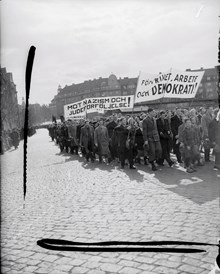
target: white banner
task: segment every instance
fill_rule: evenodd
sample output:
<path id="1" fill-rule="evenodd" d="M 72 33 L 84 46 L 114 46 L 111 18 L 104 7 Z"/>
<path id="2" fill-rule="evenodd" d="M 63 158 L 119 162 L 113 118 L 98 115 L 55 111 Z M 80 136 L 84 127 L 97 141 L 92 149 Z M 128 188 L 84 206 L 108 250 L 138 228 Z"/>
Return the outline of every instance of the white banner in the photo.
<path id="1" fill-rule="evenodd" d="M 70 104 L 64 106 L 64 115 L 65 119 L 68 119 L 80 116 L 86 116 L 86 113 L 91 113 L 95 112 L 104 113 L 104 111 L 118 109 L 124 110 L 125 109 L 132 109 L 134 104 L 134 95 L 131 95 L 127 96 L 117 96 L 105 97 L 91 98 L 85 99 L 81 101 Z"/>
<path id="2" fill-rule="evenodd" d="M 198 89 L 200 83 L 204 73 L 204 71 L 194 72 L 188 71 L 184 71 L 172 70 L 172 71 L 155 75 L 145 74 L 141 73 L 139 77 L 137 88 L 135 96 L 135 103 L 156 100 L 162 98 L 162 97 L 167 98 L 194 98 Z"/>

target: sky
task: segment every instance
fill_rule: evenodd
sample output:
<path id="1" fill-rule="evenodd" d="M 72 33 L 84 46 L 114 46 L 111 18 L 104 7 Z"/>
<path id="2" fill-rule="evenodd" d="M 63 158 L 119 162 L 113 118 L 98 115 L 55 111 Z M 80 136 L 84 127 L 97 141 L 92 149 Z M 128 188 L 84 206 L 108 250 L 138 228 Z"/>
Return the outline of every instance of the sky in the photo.
<path id="1" fill-rule="evenodd" d="M 1 11 L 1 66 L 6 68 L 7 72 L 11 72 L 18 92 L 18 98 L 19 104 L 25 95 L 25 73 L 28 51 L 32 45 L 36 47 L 29 103 L 49 104 L 57 93 L 58 85 L 64 86 L 79 83 L 101 77 L 108 77 L 112 73 L 118 77 L 137 77 L 140 72 L 151 73 L 157 73 L 166 71 L 172 68 L 183 70 L 187 69 L 210 68 L 217 65 L 220 5 L 219 0 L 91 0 L 4 0 L 0 1 Z"/>

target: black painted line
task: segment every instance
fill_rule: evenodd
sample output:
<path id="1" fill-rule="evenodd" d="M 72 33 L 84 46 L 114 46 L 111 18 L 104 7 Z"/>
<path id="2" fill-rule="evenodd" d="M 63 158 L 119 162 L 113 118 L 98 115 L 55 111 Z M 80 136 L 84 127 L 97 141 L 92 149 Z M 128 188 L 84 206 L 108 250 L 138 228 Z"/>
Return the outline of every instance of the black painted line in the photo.
<path id="1" fill-rule="evenodd" d="M 23 158 L 24 162 L 23 167 L 23 182 L 24 200 L 25 200 L 26 193 L 27 187 L 27 146 L 28 126 L 28 118 L 29 112 L 28 114 L 29 101 L 30 87 L 31 81 L 31 77 L 33 65 L 34 58 L 35 54 L 35 49 L 37 49 L 33 46 L 31 46 L 29 51 L 26 68 L 25 79 L 26 100 L 25 112 L 24 127 L 24 144 L 23 146 L 24 150 L 24 154 Z"/>

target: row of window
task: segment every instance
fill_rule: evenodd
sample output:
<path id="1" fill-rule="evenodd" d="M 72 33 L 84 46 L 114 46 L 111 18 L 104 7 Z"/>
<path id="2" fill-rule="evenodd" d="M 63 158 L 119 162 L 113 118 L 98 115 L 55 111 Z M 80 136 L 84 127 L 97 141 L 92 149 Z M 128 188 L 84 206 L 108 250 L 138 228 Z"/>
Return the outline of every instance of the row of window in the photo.
<path id="1" fill-rule="evenodd" d="M 114 87 L 116 90 L 112 91 L 112 87 L 106 86 L 99 87 L 97 88 L 93 88 L 92 90 L 88 90 L 74 91 L 63 94 L 62 95 L 62 91 L 58 96 L 59 97 L 70 97 L 76 95 L 81 94 L 81 95 L 90 93 L 95 92 L 102 91 L 106 90 L 109 95 L 114 95 L 115 93 L 117 94 L 117 89 L 120 89 L 120 86 L 118 85 Z M 132 84 L 131 85 L 123 86 L 122 85 L 123 90 L 134 90 L 136 87 L 136 85 Z M 103 95 L 103 92 L 102 93 Z"/>
<path id="2" fill-rule="evenodd" d="M 218 78 L 217 74 L 216 76 L 208 76 L 207 75 L 206 80 L 210 81 L 211 80 L 219 79 Z"/>

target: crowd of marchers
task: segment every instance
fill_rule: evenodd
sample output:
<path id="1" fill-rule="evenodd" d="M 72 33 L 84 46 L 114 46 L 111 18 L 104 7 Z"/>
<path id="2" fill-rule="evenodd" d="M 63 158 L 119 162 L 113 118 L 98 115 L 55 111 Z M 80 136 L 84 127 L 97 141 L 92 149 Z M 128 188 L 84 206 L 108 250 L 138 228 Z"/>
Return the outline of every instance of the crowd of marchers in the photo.
<path id="1" fill-rule="evenodd" d="M 219 108 L 215 109 L 211 106 L 206 108 L 194 109 L 180 109 L 178 108 L 173 111 L 156 110 L 149 108 L 147 112 L 139 115 L 126 115 L 125 117 L 120 113 L 112 115 L 106 118 L 101 118 L 91 121 L 87 119 L 75 120 L 68 120 L 61 123 L 53 122 L 48 128 L 50 137 L 59 145 L 61 152 L 64 150 L 69 153 L 76 154 L 81 154 L 87 160 L 93 162 L 98 157 L 99 161 L 108 164 L 112 161 L 116 160 L 122 169 L 128 164 L 130 169 L 136 169 L 135 163 L 141 164 L 150 165 L 153 171 L 157 170 L 159 166 L 163 166 L 166 162 L 171 167 L 178 162 L 179 164 L 183 165 L 187 172 L 191 173 L 196 171 L 197 166 L 203 166 L 205 162 L 209 162 L 211 153 L 215 158 L 214 169 L 220 170 L 220 112 Z"/>
<path id="2" fill-rule="evenodd" d="M 24 139 L 24 128 L 12 128 L 14 129 L 2 130 L 0 132 L 0 154 L 4 154 L 7 151 L 14 147 L 14 149 L 17 149 L 19 146 L 20 141 Z M 29 127 L 28 130 L 28 137 L 30 137 L 36 133 L 36 131 L 35 127 Z"/>

